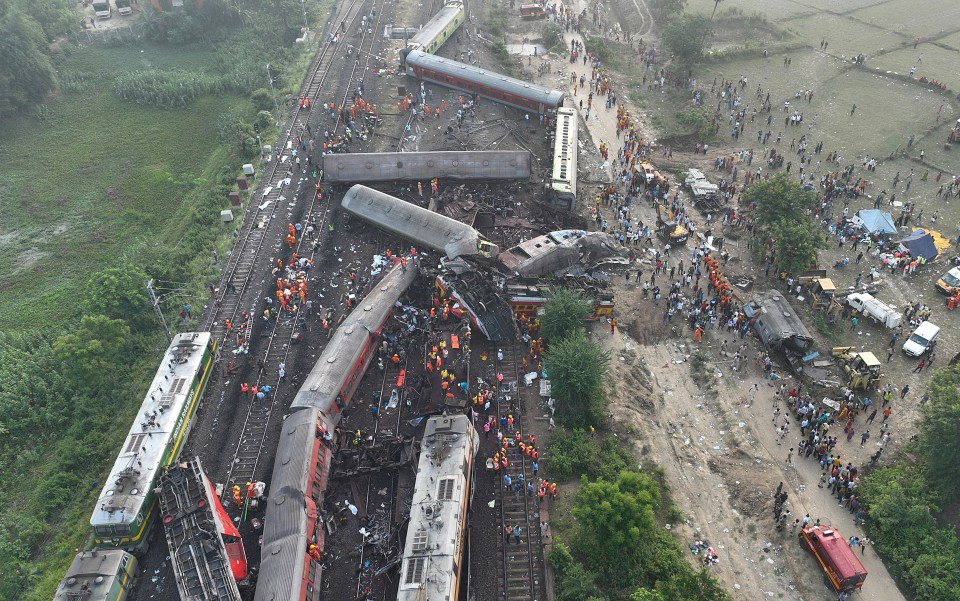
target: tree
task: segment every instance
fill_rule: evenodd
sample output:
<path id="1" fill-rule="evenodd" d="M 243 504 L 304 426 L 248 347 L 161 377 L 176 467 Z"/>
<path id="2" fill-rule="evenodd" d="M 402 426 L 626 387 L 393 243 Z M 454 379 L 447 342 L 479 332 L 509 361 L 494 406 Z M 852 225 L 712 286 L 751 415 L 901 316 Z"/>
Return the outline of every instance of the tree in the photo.
<path id="1" fill-rule="evenodd" d="M 654 590 L 650 590 L 641 588 L 636 590 L 630 597 L 630 601 L 666 601 L 661 593 Z"/>
<path id="2" fill-rule="evenodd" d="M 101 315 L 83 316 L 79 329 L 75 332 L 61 336 L 53 344 L 54 357 L 61 364 L 64 373 L 76 388 L 87 389 L 96 389 L 111 382 L 115 363 L 120 361 L 131 330 L 122 320 L 114 319 Z"/>
<path id="3" fill-rule="evenodd" d="M 547 350 L 544 357 L 544 366 L 550 377 L 553 395 L 558 401 L 558 414 L 564 422 L 576 426 L 588 426 L 597 424 L 603 420 L 606 403 L 602 384 L 609 362 L 609 354 L 601 345 L 588 340 L 582 330 L 573 333 L 552 344 Z"/>
<path id="4" fill-rule="evenodd" d="M 778 224 L 772 232 L 774 236 L 774 249 L 777 262 L 780 270 L 795 274 L 801 274 L 816 263 L 818 250 L 825 245 L 825 238 L 823 232 L 809 221 L 792 222 L 784 220 Z"/>
<path id="5" fill-rule="evenodd" d="M 649 4 L 651 9 L 661 18 L 669 18 L 675 15 L 681 14 L 685 8 L 687 0 L 651 0 Z"/>
<path id="6" fill-rule="evenodd" d="M 755 208 L 755 218 L 757 223 L 762 226 L 770 226 L 782 220 L 792 220 L 797 221 L 800 216 L 809 215 L 818 204 L 815 192 L 803 190 L 799 182 L 781 172 L 767 179 L 755 182 L 743 192 L 743 201 Z"/>
<path id="7" fill-rule="evenodd" d="M 681 64 L 690 64 L 697 61 L 703 56 L 705 46 L 704 39 L 713 31 L 708 19 L 701 15 L 683 14 L 668 25 L 664 31 L 664 42 Z"/>
<path id="8" fill-rule="evenodd" d="M 34 18 L 14 8 L 0 9 L 0 55 L 3 59 L 0 63 L 0 116 L 20 111 L 28 107 L 40 104 L 44 101 L 48 93 L 55 88 L 56 80 L 55 71 L 48 55 L 48 43 L 43 28 Z"/>
<path id="9" fill-rule="evenodd" d="M 266 111 L 269 113 L 274 110 L 275 100 L 271 92 L 265 88 L 259 88 L 251 93 L 251 100 L 254 106 L 257 111 Z"/>
<path id="10" fill-rule="evenodd" d="M 653 512 L 659 507 L 660 495 L 657 484 L 646 475 L 629 471 L 622 471 L 615 481 L 598 480 L 592 483 L 584 481 L 577 493 L 572 511 L 578 522 L 576 548 L 583 557 L 588 568 L 596 571 L 604 581 L 621 588 L 635 582 L 642 570 L 639 551 L 650 538 L 648 534 L 656 529 Z"/>
<path id="11" fill-rule="evenodd" d="M 953 498 L 960 490 L 960 371 L 955 367 L 936 371 L 927 389 L 930 398 L 927 404 L 922 407 L 922 415 L 919 425 L 919 444 L 929 483 L 946 499 Z"/>
<path id="12" fill-rule="evenodd" d="M 233 147 L 240 153 L 241 157 L 249 157 L 256 149 L 256 139 L 254 129 L 252 125 L 244 121 L 242 113 L 238 110 L 223 112 L 217 119 L 217 129 L 220 141 Z"/>
<path id="13" fill-rule="evenodd" d="M 754 184 L 743 193 L 743 200 L 755 208 L 756 221 L 760 231 L 773 238 L 777 264 L 781 270 L 796 274 L 803 272 L 816 262 L 818 250 L 824 246 L 825 238 L 818 226 L 808 217 L 818 202 L 815 194 L 811 191 L 803 190 L 799 182 L 792 180 L 784 173 L 778 173 L 772 177 Z"/>
<path id="14" fill-rule="evenodd" d="M 563 288 L 558 290 L 554 290 L 545 305 L 543 314 L 540 318 L 540 326 L 542 335 L 549 343 L 567 336 L 584 330 L 584 321 L 592 312 L 593 308 L 591 302 L 579 291 Z"/>
<path id="15" fill-rule="evenodd" d="M 685 130 L 691 132 L 699 141 L 708 141 L 714 139 L 714 128 L 711 122 L 711 116 L 704 108 L 695 108 L 685 111 L 676 112 L 676 117 L 678 122 Z"/>
<path id="16" fill-rule="evenodd" d="M 700 601 L 729 601 L 730 597 L 719 584 L 704 568 L 698 571 L 685 570 L 668 578 L 658 581 L 656 589 L 666 601 L 687 601 L 693 599 Z"/>
<path id="17" fill-rule="evenodd" d="M 86 315 L 104 315 L 110 318 L 124 320 L 135 332 L 151 327 L 153 320 L 150 303 L 145 292 L 145 285 L 149 276 L 139 268 L 130 264 L 107 268 L 93 275 L 86 286 L 86 294 L 82 308 Z"/>
<path id="18" fill-rule="evenodd" d="M 77 28 L 76 2 L 72 0 L 20 0 L 19 7 L 37 21 L 43 30 L 48 41 L 52 42 L 58 37 L 69 33 Z"/>

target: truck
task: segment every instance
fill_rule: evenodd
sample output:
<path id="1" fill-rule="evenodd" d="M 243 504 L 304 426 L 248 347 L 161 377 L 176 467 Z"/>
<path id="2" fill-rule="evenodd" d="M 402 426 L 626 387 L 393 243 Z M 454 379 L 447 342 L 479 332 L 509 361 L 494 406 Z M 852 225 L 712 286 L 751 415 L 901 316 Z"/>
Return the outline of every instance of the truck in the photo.
<path id="1" fill-rule="evenodd" d="M 847 296 L 845 300 L 848 307 L 869 318 L 876 323 L 880 323 L 889 329 L 895 328 L 902 324 L 903 318 L 902 314 L 892 307 L 877 299 L 868 293 L 852 293 Z"/>
<path id="2" fill-rule="evenodd" d="M 647 162 L 640 162 L 634 166 L 634 170 L 639 173 L 646 184 L 649 185 L 654 182 L 654 175 L 656 171 L 651 163 Z"/>
<path id="3" fill-rule="evenodd" d="M 530 4 L 523 4 L 520 6 L 521 18 L 526 19 L 541 19 L 546 18 L 547 14 L 541 5 L 532 3 Z"/>
<path id="4" fill-rule="evenodd" d="M 836 593 L 851 593 L 862 588 L 868 573 L 853 550 L 850 543 L 833 527 L 822 525 L 804 528 L 798 533 L 800 546 L 812 554 L 820 565 L 826 577 L 828 583 Z"/>
<path id="5" fill-rule="evenodd" d="M 91 4 L 94 10 L 95 16 L 99 19 L 104 20 L 112 18 L 112 9 L 109 0 L 94 0 Z"/>
<path id="6" fill-rule="evenodd" d="M 687 172 L 685 183 L 696 200 L 709 200 L 715 198 L 719 191 L 719 187 L 715 184 L 711 183 L 701 171 L 697 169 L 691 168 Z"/>

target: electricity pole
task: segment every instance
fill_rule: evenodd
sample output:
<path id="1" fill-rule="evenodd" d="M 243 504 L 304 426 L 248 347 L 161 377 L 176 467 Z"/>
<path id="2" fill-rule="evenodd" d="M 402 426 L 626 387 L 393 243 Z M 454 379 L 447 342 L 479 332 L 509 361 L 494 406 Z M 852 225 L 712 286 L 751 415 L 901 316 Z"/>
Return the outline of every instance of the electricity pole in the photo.
<path id="1" fill-rule="evenodd" d="M 167 338 L 169 343 L 172 343 L 172 336 L 169 329 L 162 311 L 159 305 L 159 300 L 155 293 L 153 286 L 155 280 L 151 279 L 146 282 L 146 290 L 152 306 L 156 315 Z"/>
<path id="2" fill-rule="evenodd" d="M 267 73 L 269 87 L 273 98 L 275 109 L 276 123 L 278 127 L 280 124 L 280 112 L 279 107 L 276 96 L 273 79 L 269 63 L 266 66 L 266 75 Z"/>

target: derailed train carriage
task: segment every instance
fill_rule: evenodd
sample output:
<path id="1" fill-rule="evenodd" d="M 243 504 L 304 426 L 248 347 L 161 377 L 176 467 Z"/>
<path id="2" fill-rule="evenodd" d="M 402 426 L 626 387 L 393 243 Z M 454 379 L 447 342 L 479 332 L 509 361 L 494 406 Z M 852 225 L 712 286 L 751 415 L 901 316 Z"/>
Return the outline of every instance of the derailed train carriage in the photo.
<path id="1" fill-rule="evenodd" d="M 488 241 L 473 227 L 377 190 L 358 184 L 350 188 L 341 201 L 341 206 L 348 212 L 388 232 L 407 239 L 419 245 L 444 253 L 452 260 L 460 256 L 480 255 L 486 257 L 495 257 L 499 251 L 496 245 Z"/>
<path id="2" fill-rule="evenodd" d="M 551 114 L 564 103 L 564 93 L 447 58 L 440 57 L 417 50 L 408 52 L 405 62 L 407 74 L 418 79 L 466 92 L 471 95 L 481 97 L 526 111 L 538 114 Z"/>
<path id="3" fill-rule="evenodd" d="M 465 19 L 464 3 L 459 0 L 452 0 L 445 3 L 441 10 L 428 21 L 413 38 L 409 40 L 405 48 L 401 52 L 401 62 L 403 62 L 410 51 L 418 50 L 434 54 L 455 32 L 461 26 Z"/>
<path id="4" fill-rule="evenodd" d="M 433 151 L 429 152 L 327 154 L 321 157 L 325 183 L 344 183 L 408 181 L 428 181 L 434 178 L 462 181 L 497 180 L 528 180 L 531 175 L 531 154 L 527 151 Z"/>
<path id="5" fill-rule="evenodd" d="M 275 461 L 263 532 L 260 573 L 254 601 L 319 600 L 325 532 L 321 513 L 330 473 L 333 434 L 376 350 L 379 336 L 397 301 L 418 276 L 415 264 L 405 269 L 400 264 L 394 266 L 338 327 L 292 402 L 289 415 L 283 423 Z"/>

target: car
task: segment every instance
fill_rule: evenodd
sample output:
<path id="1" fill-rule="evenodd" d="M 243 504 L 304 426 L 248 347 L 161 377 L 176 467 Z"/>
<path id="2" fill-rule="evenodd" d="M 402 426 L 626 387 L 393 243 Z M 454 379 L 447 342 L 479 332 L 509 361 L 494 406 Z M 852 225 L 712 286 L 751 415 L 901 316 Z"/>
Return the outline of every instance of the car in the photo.
<path id="1" fill-rule="evenodd" d="M 918 326 L 904 343 L 902 349 L 905 354 L 912 357 L 919 357 L 933 349 L 940 331 L 940 327 L 929 321 L 925 321 Z"/>
<path id="2" fill-rule="evenodd" d="M 960 290 L 960 267 L 953 267 L 946 273 L 939 278 L 936 283 L 936 288 L 941 292 L 948 295 L 952 295 Z"/>

